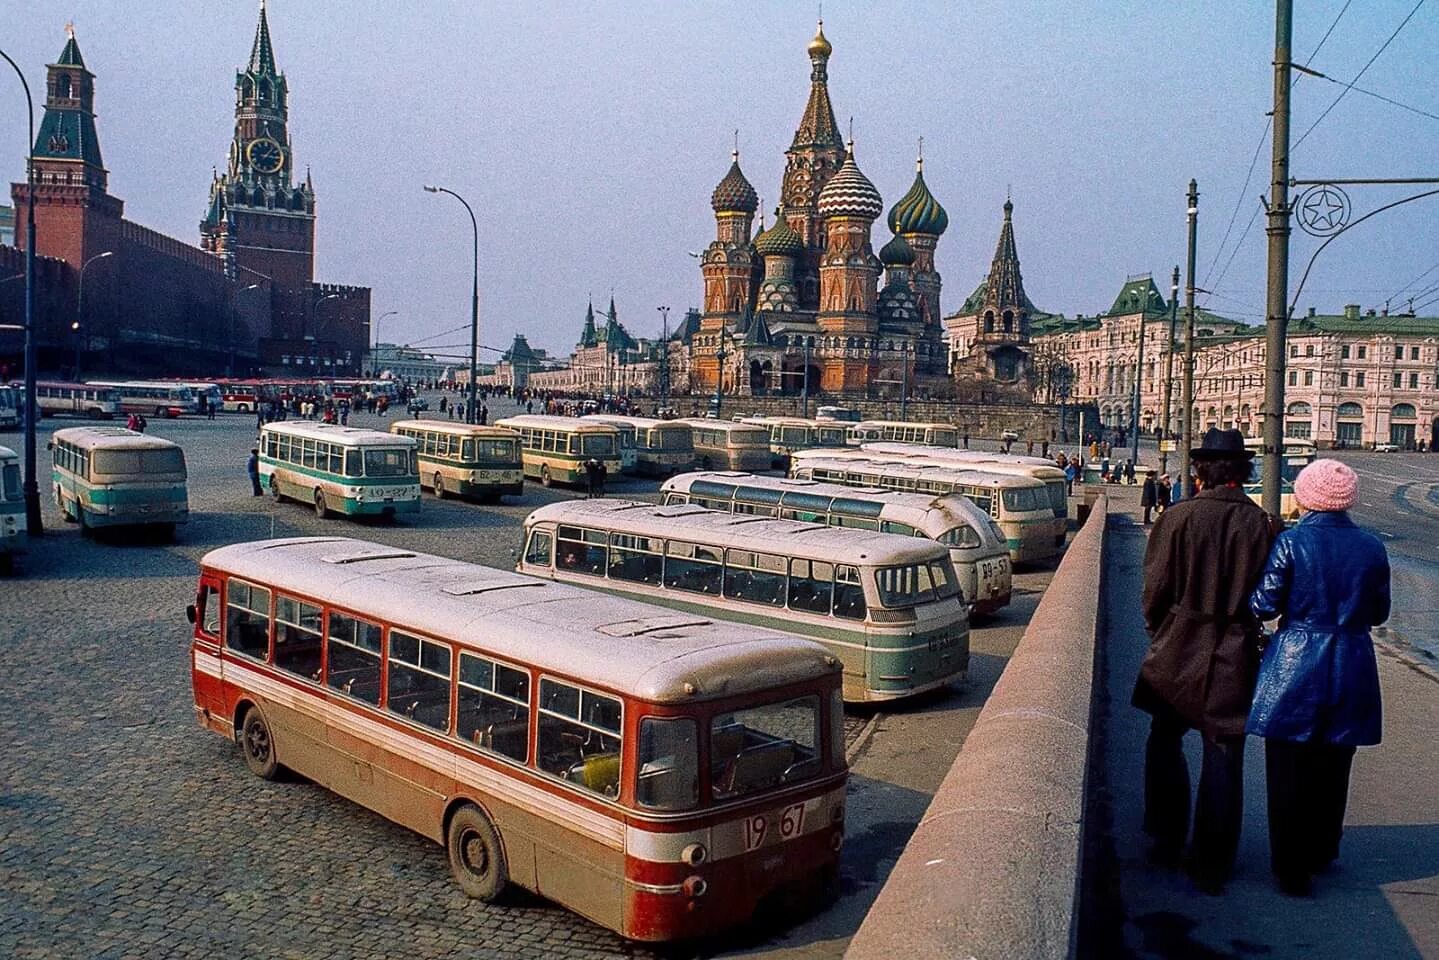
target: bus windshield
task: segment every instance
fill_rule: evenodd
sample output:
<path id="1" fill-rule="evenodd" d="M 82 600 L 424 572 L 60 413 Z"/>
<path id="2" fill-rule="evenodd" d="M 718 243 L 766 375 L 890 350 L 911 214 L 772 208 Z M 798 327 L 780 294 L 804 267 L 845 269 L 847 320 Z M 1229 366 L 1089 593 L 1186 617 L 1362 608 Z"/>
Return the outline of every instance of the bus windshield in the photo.
<path id="1" fill-rule="evenodd" d="M 688 431 L 671 429 L 663 430 L 650 430 L 651 445 L 660 449 L 669 450 L 683 450 L 690 449 L 692 445 Z"/>
<path id="2" fill-rule="evenodd" d="M 463 459 L 487 463 L 498 463 L 509 464 L 513 463 L 518 459 L 514 440 L 506 439 L 491 440 L 483 439 L 478 441 L 478 451 L 476 455 L 469 440 L 465 440 Z"/>
<path id="3" fill-rule="evenodd" d="M 1019 512 L 1043 509 L 1049 509 L 1049 505 L 1040 499 L 1040 491 L 1033 488 L 1022 487 L 1004 489 L 1002 495 L 1003 506 L 1009 512 Z"/>
<path id="4" fill-rule="evenodd" d="M 9 501 L 17 501 L 21 499 L 21 488 L 20 469 L 18 463 L 6 463 L 0 470 L 0 493 L 3 493 L 3 499 Z"/>
<path id="5" fill-rule="evenodd" d="M 582 435 L 582 450 L 584 455 L 594 457 L 611 457 L 615 455 L 614 436 L 602 434 Z"/>
<path id="6" fill-rule="evenodd" d="M 819 747 L 820 709 L 818 696 L 808 696 L 720 713 L 712 719 L 710 733 L 711 783 L 714 800 L 726 800 L 796 782 L 818 774 L 821 768 Z"/>
<path id="7" fill-rule="evenodd" d="M 415 472 L 411 469 L 409 451 L 404 448 L 383 448 L 379 449 L 365 449 L 364 454 L 365 477 L 400 477 L 409 475 Z"/>
<path id="8" fill-rule="evenodd" d="M 99 475 L 112 475 L 166 473 L 184 473 L 185 467 L 182 452 L 176 449 L 130 450 L 94 450 L 91 471 Z"/>
<path id="9" fill-rule="evenodd" d="M 940 561 L 929 562 L 879 568 L 875 573 L 881 605 L 891 608 L 906 607 L 954 596 L 959 590 L 950 564 Z"/>

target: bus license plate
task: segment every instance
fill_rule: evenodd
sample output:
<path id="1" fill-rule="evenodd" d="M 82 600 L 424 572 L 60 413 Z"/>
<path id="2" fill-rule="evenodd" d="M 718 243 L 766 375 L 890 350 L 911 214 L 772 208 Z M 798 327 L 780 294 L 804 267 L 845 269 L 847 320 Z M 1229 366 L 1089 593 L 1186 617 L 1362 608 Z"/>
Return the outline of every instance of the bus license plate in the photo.
<path id="1" fill-rule="evenodd" d="M 760 847 L 769 836 L 779 836 L 777 842 L 785 842 L 802 834 L 805 810 L 804 803 L 800 802 L 783 808 L 772 822 L 763 814 L 757 814 L 744 821 L 745 844 L 746 852 L 752 851 Z"/>

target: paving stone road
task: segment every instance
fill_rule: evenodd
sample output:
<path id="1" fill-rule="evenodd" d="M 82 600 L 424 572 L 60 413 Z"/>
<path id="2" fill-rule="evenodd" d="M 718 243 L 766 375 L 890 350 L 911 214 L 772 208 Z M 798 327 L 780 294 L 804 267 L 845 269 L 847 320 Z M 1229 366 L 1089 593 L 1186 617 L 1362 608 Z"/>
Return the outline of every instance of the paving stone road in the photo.
<path id="1" fill-rule="evenodd" d="M 764 948 L 765 934 L 653 953 L 541 899 L 516 893 L 501 907 L 466 900 L 450 878 L 443 848 L 305 781 L 262 782 L 248 773 L 234 745 L 197 727 L 192 711 L 184 607 L 194 592 L 197 559 L 211 548 L 243 539 L 338 532 L 507 568 L 523 517 L 539 504 L 574 494 L 527 485 L 525 497 L 491 508 L 426 497 L 421 513 L 398 524 L 370 526 L 317 518 L 304 506 L 251 497 L 243 466 L 254 437 L 253 418 L 232 414 L 215 420 L 152 421 L 149 432 L 182 442 L 190 465 L 191 520 L 174 543 L 84 540 L 46 500 L 47 534 L 22 563 L 21 576 L 0 583 L 0 920 L 0 958 L 187 957 L 347 958 L 688 956 Z M 611 493 L 654 498 L 655 484 L 621 483 Z M 869 718 L 857 712 L 845 724 L 851 740 Z M 41 446 L 51 430 L 71 422 L 44 421 Z M 357 415 L 359 426 L 380 421 Z M 492 417 L 509 412 L 492 403 Z M 42 456 L 42 490 L 49 462 Z"/>

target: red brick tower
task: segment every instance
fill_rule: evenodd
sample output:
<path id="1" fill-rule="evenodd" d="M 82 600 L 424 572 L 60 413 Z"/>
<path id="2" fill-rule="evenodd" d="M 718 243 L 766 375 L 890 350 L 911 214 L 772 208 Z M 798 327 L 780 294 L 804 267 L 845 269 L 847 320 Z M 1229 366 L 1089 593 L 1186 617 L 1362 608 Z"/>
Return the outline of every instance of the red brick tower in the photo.
<path id="1" fill-rule="evenodd" d="M 826 246 L 820 262 L 819 326 L 826 334 L 842 336 L 847 348 L 843 361 L 825 365 L 823 389 L 835 392 L 865 389 L 869 381 L 870 361 L 853 355 L 861 349 L 867 357 L 873 354 L 873 338 L 877 331 L 877 287 L 881 266 L 870 245 L 871 224 L 884 212 L 881 195 L 857 166 L 851 141 L 843 164 L 822 190 L 817 201 L 818 214 L 823 218 Z"/>

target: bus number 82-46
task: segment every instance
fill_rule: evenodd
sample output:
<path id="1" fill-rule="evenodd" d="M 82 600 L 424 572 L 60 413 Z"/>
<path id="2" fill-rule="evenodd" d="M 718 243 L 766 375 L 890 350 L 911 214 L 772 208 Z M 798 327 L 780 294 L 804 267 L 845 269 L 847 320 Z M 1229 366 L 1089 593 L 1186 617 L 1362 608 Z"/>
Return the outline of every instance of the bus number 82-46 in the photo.
<path id="1" fill-rule="evenodd" d="M 804 814 L 804 803 L 797 803 L 784 808 L 778 819 L 777 824 L 782 842 L 792 839 L 802 833 Z M 768 823 L 764 815 L 758 814 L 745 820 L 745 831 L 746 851 L 752 851 L 761 846 L 768 831 Z"/>

